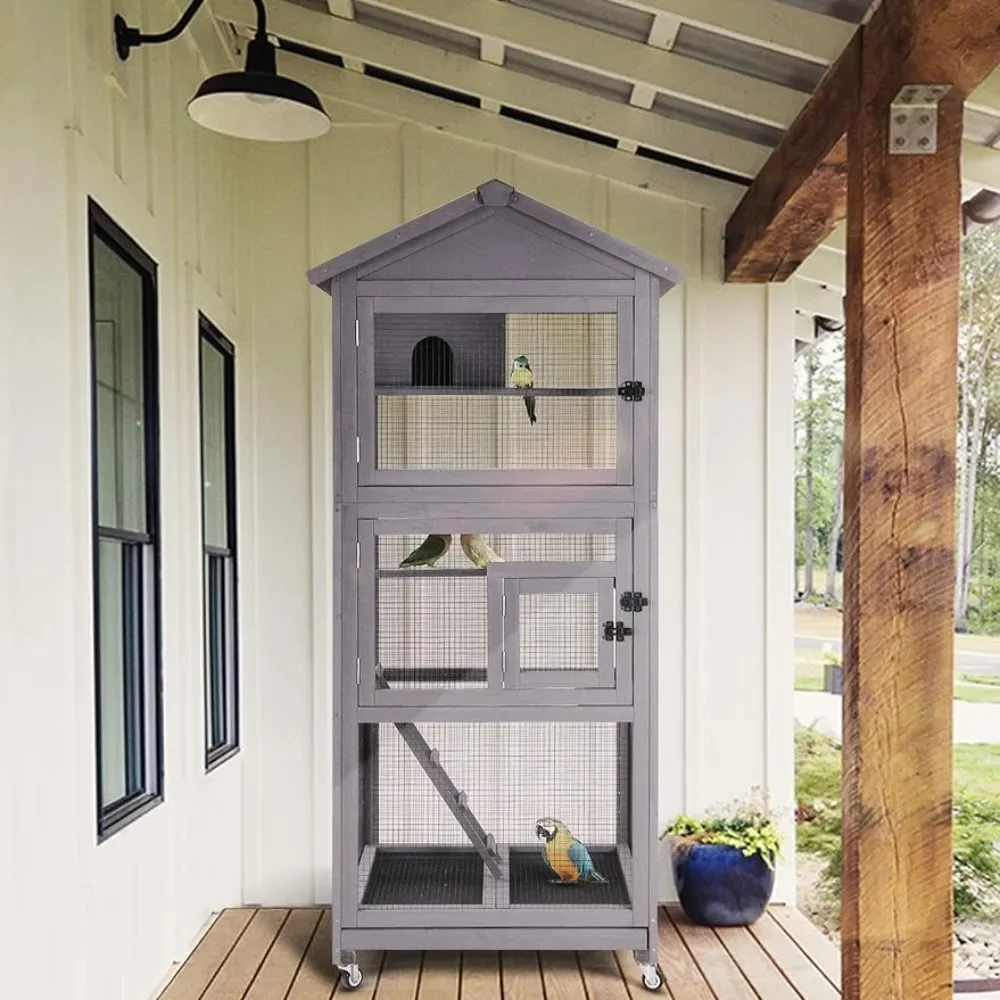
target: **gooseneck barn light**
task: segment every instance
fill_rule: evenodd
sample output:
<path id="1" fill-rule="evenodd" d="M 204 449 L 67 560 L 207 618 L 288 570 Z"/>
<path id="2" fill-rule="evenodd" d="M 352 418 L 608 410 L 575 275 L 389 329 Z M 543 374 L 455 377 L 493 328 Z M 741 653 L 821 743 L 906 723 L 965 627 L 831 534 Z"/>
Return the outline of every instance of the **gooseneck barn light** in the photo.
<path id="1" fill-rule="evenodd" d="M 257 25 L 255 37 L 248 44 L 245 68 L 242 72 L 225 72 L 206 79 L 188 105 L 189 114 L 196 123 L 211 130 L 234 137 L 266 141 L 300 141 L 318 137 L 329 129 L 330 121 L 318 97 L 309 87 L 277 73 L 276 49 L 266 35 L 266 13 L 263 0 L 253 0 L 257 9 Z M 125 61 L 134 47 L 170 41 L 182 34 L 205 0 L 193 0 L 175 25 L 167 31 L 157 34 L 144 34 L 128 24 L 120 13 L 114 18 L 114 34 L 117 53 Z"/>

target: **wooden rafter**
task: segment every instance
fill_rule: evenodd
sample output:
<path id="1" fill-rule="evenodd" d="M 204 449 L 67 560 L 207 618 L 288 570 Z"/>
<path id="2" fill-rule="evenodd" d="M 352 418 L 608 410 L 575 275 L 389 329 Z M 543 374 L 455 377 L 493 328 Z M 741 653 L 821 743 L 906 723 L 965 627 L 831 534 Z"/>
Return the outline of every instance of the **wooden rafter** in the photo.
<path id="1" fill-rule="evenodd" d="M 645 84 L 657 91 L 776 127 L 787 128 L 806 101 L 805 95 L 788 88 L 601 31 L 498 0 L 480 0 L 474 4 L 464 0 L 368 0 L 371 5 L 480 37 L 490 37 L 514 47 L 628 82 Z"/>
<path id="2" fill-rule="evenodd" d="M 753 177 L 768 157 L 767 147 L 693 124 L 676 121 L 556 83 L 505 70 L 496 65 L 456 53 L 452 53 L 367 26 L 289 4 L 279 4 L 269 12 L 269 30 L 279 37 L 410 76 L 502 105 L 512 107 L 651 148 L 682 159 L 711 166 L 747 178 Z M 216 16 L 250 30 L 254 24 L 254 9 L 243 0 L 213 0 Z"/>
<path id="3" fill-rule="evenodd" d="M 833 63 L 849 40 L 854 28 L 849 24 L 831 17 L 775 0 L 615 0 L 621 4 L 675 17 L 686 23 L 702 27 L 730 37 L 820 63 Z"/>
<path id="4" fill-rule="evenodd" d="M 745 188 L 735 184 L 566 135 L 546 130 L 501 115 L 485 114 L 478 109 L 406 89 L 365 75 L 323 65 L 305 57 L 286 54 L 281 56 L 283 71 L 315 89 L 332 110 L 345 107 L 366 109 L 385 119 L 412 122 L 434 131 L 538 159 L 668 197 L 729 213 Z"/>

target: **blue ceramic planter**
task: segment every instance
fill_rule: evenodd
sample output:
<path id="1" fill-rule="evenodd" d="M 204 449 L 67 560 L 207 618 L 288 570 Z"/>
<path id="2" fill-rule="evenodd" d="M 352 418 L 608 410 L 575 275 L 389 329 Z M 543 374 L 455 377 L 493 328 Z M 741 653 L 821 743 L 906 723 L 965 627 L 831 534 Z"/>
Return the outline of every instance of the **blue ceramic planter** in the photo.
<path id="1" fill-rule="evenodd" d="M 693 923 L 710 926 L 745 926 L 754 922 L 762 915 L 772 895 L 774 884 L 774 873 L 759 855 L 746 857 L 737 849 L 722 845 L 675 845 L 672 851 L 674 877 L 683 911 Z"/>

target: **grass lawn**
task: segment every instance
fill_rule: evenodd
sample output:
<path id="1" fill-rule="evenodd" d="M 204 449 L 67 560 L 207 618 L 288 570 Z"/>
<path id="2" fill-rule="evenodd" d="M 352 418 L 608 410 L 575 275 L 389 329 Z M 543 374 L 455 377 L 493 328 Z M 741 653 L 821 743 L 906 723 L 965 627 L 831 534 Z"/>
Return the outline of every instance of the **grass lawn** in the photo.
<path id="1" fill-rule="evenodd" d="M 819 607 L 795 608 L 795 631 L 797 635 L 814 636 L 836 640 L 841 639 L 841 614 L 838 610 Z M 1000 636 L 955 635 L 955 650 L 1000 654 Z"/>
<path id="2" fill-rule="evenodd" d="M 955 746 L 955 783 L 971 794 L 992 798 L 1000 798 L 1000 745 L 972 744 L 964 744 Z"/>

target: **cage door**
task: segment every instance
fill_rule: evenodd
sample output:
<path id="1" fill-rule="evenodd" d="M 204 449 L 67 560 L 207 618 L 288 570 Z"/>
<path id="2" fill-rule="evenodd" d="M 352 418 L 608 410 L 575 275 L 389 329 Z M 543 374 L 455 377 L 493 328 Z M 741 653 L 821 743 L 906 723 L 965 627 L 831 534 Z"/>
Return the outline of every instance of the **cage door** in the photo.
<path id="1" fill-rule="evenodd" d="M 503 686 L 508 689 L 566 688 L 571 689 L 614 688 L 618 624 L 615 620 L 615 578 L 609 575 L 607 565 L 553 564 L 531 566 L 532 575 L 520 575 L 517 566 L 509 564 L 498 569 L 497 575 L 502 581 L 503 653 Z"/>

